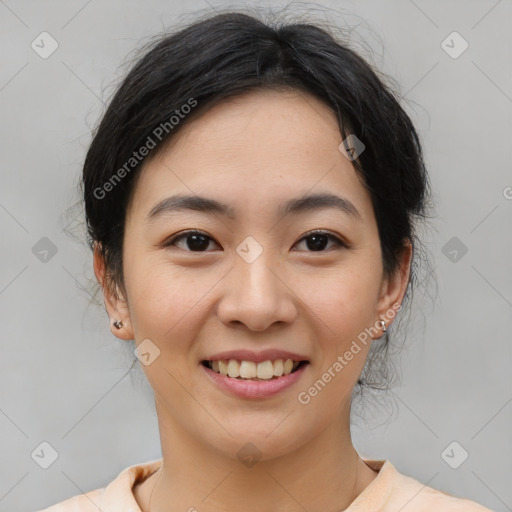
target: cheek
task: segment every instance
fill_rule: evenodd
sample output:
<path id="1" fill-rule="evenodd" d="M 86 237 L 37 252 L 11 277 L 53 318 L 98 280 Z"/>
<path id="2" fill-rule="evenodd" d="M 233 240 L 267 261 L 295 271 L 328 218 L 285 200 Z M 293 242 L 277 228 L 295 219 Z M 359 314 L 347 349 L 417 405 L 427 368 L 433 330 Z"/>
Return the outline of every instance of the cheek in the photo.
<path id="1" fill-rule="evenodd" d="M 189 380 L 188 370 L 198 364 L 200 346 L 194 341 L 200 338 L 210 312 L 208 294 L 220 278 L 211 272 L 200 273 L 196 270 L 172 269 L 168 263 L 152 262 L 149 265 L 130 267 L 130 271 L 126 277 L 127 285 L 130 292 L 130 312 L 136 343 L 140 343 L 147 339 L 151 340 L 159 350 L 158 358 L 149 366 L 144 366 L 144 371 L 156 392 L 165 384 L 168 393 L 170 384 L 174 394 L 181 388 L 176 387 L 171 375 L 180 382 Z"/>
<path id="2" fill-rule="evenodd" d="M 141 255 L 134 255 L 126 260 L 125 280 L 129 291 L 130 315 L 134 326 L 136 339 L 153 336 L 157 339 L 161 339 L 166 333 L 170 335 L 176 328 L 178 321 L 194 309 L 194 305 L 199 301 L 198 296 L 201 292 L 187 276 L 185 271 L 179 273 L 171 271 L 168 263 L 158 262 L 147 256 Z"/>
<path id="3" fill-rule="evenodd" d="M 373 325 L 378 294 L 378 279 L 369 271 L 355 271 L 347 268 L 333 272 L 314 281 L 313 286 L 310 279 L 299 279 L 303 287 L 302 295 L 307 308 L 314 317 L 322 321 L 327 333 L 339 342 L 346 343 L 348 337 L 355 337 L 368 326 Z"/>

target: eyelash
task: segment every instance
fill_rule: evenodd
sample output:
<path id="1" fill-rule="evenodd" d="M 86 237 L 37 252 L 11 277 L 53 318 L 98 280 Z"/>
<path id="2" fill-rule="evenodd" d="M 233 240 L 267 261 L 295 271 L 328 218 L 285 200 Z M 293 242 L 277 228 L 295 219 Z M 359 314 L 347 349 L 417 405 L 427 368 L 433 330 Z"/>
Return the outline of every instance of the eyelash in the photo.
<path id="1" fill-rule="evenodd" d="M 317 229 L 307 233 L 296 243 L 299 243 L 314 235 L 321 235 L 325 236 L 335 243 L 337 247 L 350 248 L 349 244 L 344 241 L 338 237 L 332 234 L 327 231 Z M 205 237 L 211 240 L 214 240 L 210 236 L 203 232 L 199 230 L 188 230 L 177 235 L 166 242 L 162 245 L 165 247 L 173 246 L 179 241 L 193 235 L 200 235 Z M 194 251 L 186 250 L 188 252 L 195 253 L 210 252 L 208 251 Z M 313 253 L 318 252 L 318 253 L 329 252 L 325 250 L 320 251 L 305 251 Z"/>

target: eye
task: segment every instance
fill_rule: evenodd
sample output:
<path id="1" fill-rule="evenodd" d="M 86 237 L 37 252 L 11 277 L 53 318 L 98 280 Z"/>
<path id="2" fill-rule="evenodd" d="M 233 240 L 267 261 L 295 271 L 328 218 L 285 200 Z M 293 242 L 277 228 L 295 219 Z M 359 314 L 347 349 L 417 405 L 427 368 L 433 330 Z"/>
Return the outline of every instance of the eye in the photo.
<path id="1" fill-rule="evenodd" d="M 329 240 L 334 242 L 335 246 L 340 247 L 347 247 L 348 249 L 348 244 L 336 236 L 328 232 L 321 230 L 314 230 L 303 237 L 299 242 L 306 241 L 306 246 L 309 250 L 309 252 L 323 252 Z"/>
<path id="2" fill-rule="evenodd" d="M 179 242 L 186 241 L 184 249 L 190 252 L 205 252 L 209 244 L 213 239 L 204 232 L 197 230 L 190 230 L 181 233 L 172 238 L 168 241 L 164 243 L 164 247 L 177 246 Z M 314 230 L 302 238 L 298 243 L 306 241 L 306 246 L 310 252 L 324 252 L 326 246 L 329 240 L 333 242 L 338 247 L 349 247 L 348 244 L 336 236 L 326 231 L 320 230 Z"/>
<path id="3" fill-rule="evenodd" d="M 208 248 L 209 241 L 213 241 L 213 239 L 205 233 L 201 231 L 197 230 L 189 230 L 182 233 L 174 237 L 168 241 L 164 245 L 165 247 L 177 245 L 176 243 L 186 239 L 186 246 L 185 250 L 187 250 L 190 252 L 206 252 L 204 249 Z"/>

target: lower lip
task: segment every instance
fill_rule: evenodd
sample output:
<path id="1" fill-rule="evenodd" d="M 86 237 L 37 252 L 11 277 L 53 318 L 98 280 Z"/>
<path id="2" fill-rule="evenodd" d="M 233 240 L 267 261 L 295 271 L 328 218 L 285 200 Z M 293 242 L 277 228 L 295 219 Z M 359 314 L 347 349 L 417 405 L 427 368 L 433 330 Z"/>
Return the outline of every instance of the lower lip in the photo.
<path id="1" fill-rule="evenodd" d="M 266 398 L 278 394 L 296 383 L 301 377 L 309 363 L 303 365 L 294 372 L 280 377 L 276 379 L 272 379 L 267 381 L 255 381 L 231 378 L 215 372 L 201 364 L 200 365 L 210 379 L 215 383 L 225 390 L 233 394 L 243 398 Z"/>

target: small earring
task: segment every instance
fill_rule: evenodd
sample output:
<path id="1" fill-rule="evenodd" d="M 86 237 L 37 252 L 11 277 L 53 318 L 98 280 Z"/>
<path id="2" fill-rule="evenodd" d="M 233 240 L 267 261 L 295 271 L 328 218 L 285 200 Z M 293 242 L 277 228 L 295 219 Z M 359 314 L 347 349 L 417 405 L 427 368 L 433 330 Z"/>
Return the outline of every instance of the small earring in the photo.
<path id="1" fill-rule="evenodd" d="M 386 322 L 382 319 L 379 320 L 379 321 L 381 328 L 383 332 L 383 333 L 387 331 L 387 326 Z"/>
<path id="2" fill-rule="evenodd" d="M 120 321 L 116 320 L 113 324 L 117 329 L 121 329 L 122 325 L 123 325 L 122 321 Z"/>

